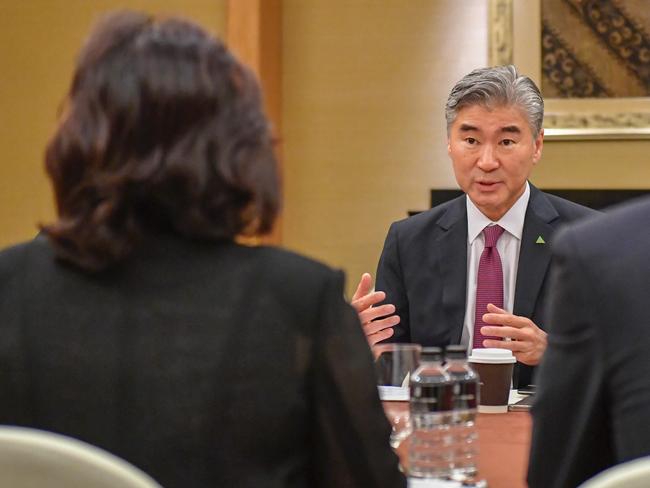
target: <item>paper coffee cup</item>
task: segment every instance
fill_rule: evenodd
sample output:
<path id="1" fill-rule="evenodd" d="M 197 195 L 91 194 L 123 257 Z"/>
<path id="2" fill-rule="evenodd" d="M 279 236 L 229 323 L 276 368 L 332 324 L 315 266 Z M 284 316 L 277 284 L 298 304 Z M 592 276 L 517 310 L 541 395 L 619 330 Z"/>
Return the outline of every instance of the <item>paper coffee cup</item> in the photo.
<path id="1" fill-rule="evenodd" d="M 480 398 L 478 411 L 482 413 L 503 413 L 507 412 L 509 394 L 511 385 L 513 368 L 516 360 L 511 351 L 505 349 L 495 348 L 479 348 L 473 350 L 468 360 L 475 372 L 479 375 L 480 381 Z"/>

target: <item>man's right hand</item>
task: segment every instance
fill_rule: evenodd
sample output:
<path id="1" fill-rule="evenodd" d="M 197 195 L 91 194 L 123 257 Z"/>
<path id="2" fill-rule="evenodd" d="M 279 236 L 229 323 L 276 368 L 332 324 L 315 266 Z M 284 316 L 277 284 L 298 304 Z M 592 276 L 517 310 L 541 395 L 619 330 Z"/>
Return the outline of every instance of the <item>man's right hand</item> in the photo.
<path id="1" fill-rule="evenodd" d="M 396 325 L 400 322 L 400 317 L 395 314 L 395 306 L 391 304 L 386 304 L 374 307 L 374 305 L 383 301 L 386 297 L 385 293 L 381 291 L 377 291 L 371 292 L 372 288 L 372 276 L 365 272 L 362 276 L 356 291 L 353 296 L 351 304 L 357 312 L 369 345 L 371 346 L 392 336 L 394 332 L 392 327 Z"/>

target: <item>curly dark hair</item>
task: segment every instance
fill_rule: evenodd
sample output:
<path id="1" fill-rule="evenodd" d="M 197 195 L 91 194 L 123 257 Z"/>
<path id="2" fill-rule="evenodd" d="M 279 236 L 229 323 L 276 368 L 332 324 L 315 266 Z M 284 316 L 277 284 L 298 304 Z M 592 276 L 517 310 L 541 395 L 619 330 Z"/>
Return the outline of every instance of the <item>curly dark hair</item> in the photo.
<path id="1" fill-rule="evenodd" d="M 253 74 L 235 59 L 222 43 L 191 22 L 174 18 L 156 19 L 144 14 L 126 11 L 112 14 L 100 21 L 81 50 L 59 125 L 46 150 L 46 167 L 53 184 L 59 220 L 43 228 L 60 258 L 88 271 L 102 270 L 122 261 L 131 254 L 145 235 L 158 232 L 172 232 L 191 239 L 231 240 L 238 234 L 262 234 L 270 231 L 279 208 L 279 183 L 269 124 L 262 110 L 260 90 Z"/>

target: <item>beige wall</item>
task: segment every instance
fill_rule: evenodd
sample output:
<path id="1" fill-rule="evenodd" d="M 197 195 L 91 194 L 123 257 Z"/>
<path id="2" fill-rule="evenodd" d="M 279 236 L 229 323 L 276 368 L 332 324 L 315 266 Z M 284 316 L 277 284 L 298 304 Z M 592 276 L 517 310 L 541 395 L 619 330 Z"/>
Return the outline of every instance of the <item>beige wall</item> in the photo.
<path id="1" fill-rule="evenodd" d="M 197 20 L 213 32 L 220 33 L 224 32 L 227 0 L 0 0 L 0 146 L 2 153 L 0 160 L 0 247 L 32 237 L 36 231 L 36 223 L 50 220 L 54 215 L 52 197 L 43 169 L 43 153 L 45 145 L 55 126 L 57 109 L 67 89 L 77 51 L 95 19 L 104 12 L 118 8 L 132 8 L 153 13 L 178 14 Z"/>
<path id="2" fill-rule="evenodd" d="M 634 141 L 545 141 L 542 159 L 533 172 L 531 181 L 538 186 L 544 188 L 611 188 L 650 189 L 650 140 L 638 140 Z"/>
<path id="3" fill-rule="evenodd" d="M 364 270 L 374 273 L 389 223 L 405 216 L 408 209 L 428 208 L 428 190 L 432 187 L 453 187 L 455 183 L 446 152 L 443 108 L 448 92 L 455 81 L 470 70 L 486 63 L 487 9 L 485 0 L 286 0 L 284 4 L 283 139 L 286 202 L 283 224 L 283 240 L 287 246 L 323 260 L 348 272 L 349 290 Z"/>

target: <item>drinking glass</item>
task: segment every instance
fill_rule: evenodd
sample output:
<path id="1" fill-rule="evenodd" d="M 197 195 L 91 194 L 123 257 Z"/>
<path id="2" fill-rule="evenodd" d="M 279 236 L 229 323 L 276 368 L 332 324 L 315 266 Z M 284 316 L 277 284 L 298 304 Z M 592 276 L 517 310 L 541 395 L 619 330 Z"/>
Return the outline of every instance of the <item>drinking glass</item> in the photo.
<path id="1" fill-rule="evenodd" d="M 373 346 L 373 350 L 379 395 L 383 405 L 385 413 L 392 427 L 390 443 L 395 450 L 411 433 L 411 427 L 408 400 L 409 400 L 409 384 L 410 374 L 419 366 L 421 348 L 420 344 L 401 343 L 403 344 L 380 344 Z"/>

